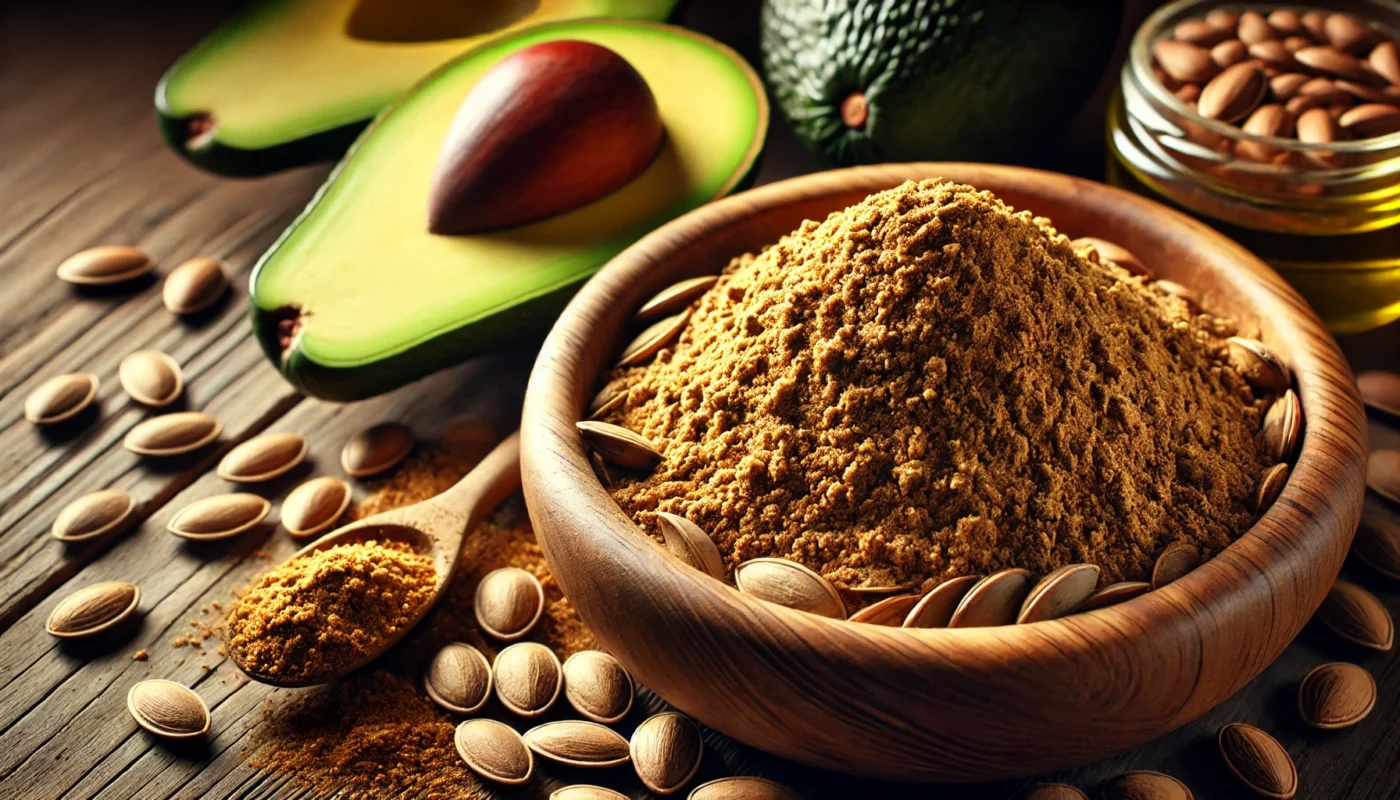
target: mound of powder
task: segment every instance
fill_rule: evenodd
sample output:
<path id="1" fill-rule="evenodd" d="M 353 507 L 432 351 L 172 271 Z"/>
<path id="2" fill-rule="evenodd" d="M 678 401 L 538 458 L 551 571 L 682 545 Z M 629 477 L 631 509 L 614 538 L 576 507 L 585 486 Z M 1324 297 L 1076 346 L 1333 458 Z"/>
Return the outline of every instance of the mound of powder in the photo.
<path id="1" fill-rule="evenodd" d="M 906 183 L 802 228 L 764 251 L 732 261 L 716 286 L 697 302 L 682 337 L 648 364 L 613 371 L 603 392 L 626 391 L 626 400 L 605 418 L 651 438 L 665 458 L 653 474 L 619 480 L 613 496 L 635 520 L 654 533 L 657 510 L 683 515 L 710 532 L 731 568 L 745 559 L 769 555 L 799 561 L 845 587 L 905 585 L 1016 566 L 1041 574 L 1068 563 L 1097 563 L 1104 582 L 1145 579 L 1159 551 L 1176 540 L 1195 544 L 1209 557 L 1253 523 L 1252 496 L 1267 460 L 1258 441 L 1262 402 L 1224 360 L 1232 323 L 1204 315 L 1150 282 L 1080 253 L 1045 220 L 1009 208 L 990 193 L 942 181 Z"/>

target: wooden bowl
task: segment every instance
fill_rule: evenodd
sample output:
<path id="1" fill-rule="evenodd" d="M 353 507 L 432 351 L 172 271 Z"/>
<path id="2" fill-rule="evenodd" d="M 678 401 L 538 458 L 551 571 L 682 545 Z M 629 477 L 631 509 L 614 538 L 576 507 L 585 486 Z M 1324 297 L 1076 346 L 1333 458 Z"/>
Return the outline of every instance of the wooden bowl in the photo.
<path id="1" fill-rule="evenodd" d="M 528 385 L 523 424 L 523 482 L 530 515 L 555 577 L 599 640 L 643 683 L 701 722 L 765 751 L 816 766 L 883 779 L 966 781 L 1030 775 L 1090 761 L 1138 745 L 1194 719 L 1230 696 L 1277 656 L 1315 611 L 1341 568 L 1363 501 L 1366 440 L 1362 408 L 1348 365 L 1320 321 L 1300 296 L 1249 252 L 1199 222 L 1143 198 L 1093 182 L 1033 170 L 983 165 L 926 163 L 858 168 L 810 175 L 762 187 L 700 208 L 655 231 L 613 259 L 572 301 L 546 341 Z M 836 621 L 766 604 L 674 560 L 631 522 L 596 479 L 575 424 L 622 345 L 625 324 L 641 302 L 678 279 L 717 272 L 731 257 L 770 244 L 808 218 L 817 219 L 904 180 L 939 176 L 991 190 L 1014 207 L 1047 216 L 1070 237 L 1093 235 L 1124 245 L 1165 277 L 1198 291 L 1206 309 L 1234 316 L 1292 366 L 1305 417 L 1305 435 L 1290 481 L 1266 515 L 1222 554 L 1166 588 L 1113 607 L 1046 622 L 993 628 L 908 630 Z"/>

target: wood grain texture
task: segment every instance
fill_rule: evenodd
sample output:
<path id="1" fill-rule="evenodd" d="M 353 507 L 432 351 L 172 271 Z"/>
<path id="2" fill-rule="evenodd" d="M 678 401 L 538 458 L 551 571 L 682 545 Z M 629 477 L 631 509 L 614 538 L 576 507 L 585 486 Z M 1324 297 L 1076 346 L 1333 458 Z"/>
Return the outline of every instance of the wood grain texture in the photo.
<path id="1" fill-rule="evenodd" d="M 1308 620 L 1344 562 L 1363 497 L 1365 426 L 1359 399 L 1342 353 L 1301 298 L 1249 253 L 1199 223 L 1138 197 L 1079 179 L 1014 168 L 953 164 L 916 164 L 850 169 L 791 179 L 711 204 L 661 228 L 615 258 L 572 302 L 544 344 L 531 380 L 523 419 L 524 488 L 535 527 L 561 585 L 606 647 L 659 695 L 723 733 L 800 762 L 876 777 L 910 780 L 981 780 L 1028 774 L 1085 763 L 1168 732 L 1222 703 L 1277 656 Z M 1257 524 L 1215 559 L 1172 585 L 1115 607 L 1033 625 L 967 630 L 893 630 L 844 624 L 762 603 L 664 557 L 611 500 L 588 466 L 585 444 L 574 429 L 637 304 L 672 282 L 716 270 L 734 256 L 757 250 L 798 226 L 910 178 L 944 176 L 994 192 L 1014 207 L 1050 217 L 1070 237 L 1092 235 L 1123 244 L 1169 278 L 1197 290 L 1205 307 L 1234 316 L 1294 368 L 1308 427 L 1294 473 L 1281 498 Z"/>

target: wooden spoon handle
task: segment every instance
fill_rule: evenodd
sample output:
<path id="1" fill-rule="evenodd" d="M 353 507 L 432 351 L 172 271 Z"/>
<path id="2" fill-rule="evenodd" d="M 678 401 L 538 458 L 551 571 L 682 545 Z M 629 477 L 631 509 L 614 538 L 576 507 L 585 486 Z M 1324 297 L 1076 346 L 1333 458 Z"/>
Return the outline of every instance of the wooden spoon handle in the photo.
<path id="1" fill-rule="evenodd" d="M 521 486 L 519 431 L 506 437 L 474 468 L 453 486 L 434 498 L 430 502 L 467 519 L 467 530 L 477 522 L 482 514 L 493 509 Z"/>

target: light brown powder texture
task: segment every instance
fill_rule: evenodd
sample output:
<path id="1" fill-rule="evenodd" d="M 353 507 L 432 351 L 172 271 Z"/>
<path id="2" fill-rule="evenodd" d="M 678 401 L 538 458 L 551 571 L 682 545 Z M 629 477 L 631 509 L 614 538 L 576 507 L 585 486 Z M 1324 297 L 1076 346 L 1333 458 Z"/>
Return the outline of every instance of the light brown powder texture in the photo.
<path id="1" fill-rule="evenodd" d="M 430 557 L 416 553 L 405 543 L 368 541 L 330 547 L 287 562 L 263 576 L 239 601 L 227 618 L 227 649 L 253 671 L 292 680 L 336 670 L 361 660 L 376 649 L 379 641 L 409 627 L 431 600 L 436 574 Z"/>
<path id="2" fill-rule="evenodd" d="M 1187 303 L 1116 267 L 1081 255 L 1045 220 L 1009 208 L 989 193 L 942 181 L 924 181 L 881 192 L 819 223 L 811 221 L 762 253 L 733 260 L 715 287 L 698 301 L 682 337 L 648 364 L 613 371 L 603 392 L 626 391 L 626 401 L 606 419 L 648 436 L 665 458 L 652 475 L 624 477 L 613 491 L 622 508 L 653 533 L 658 510 L 684 515 L 712 534 L 731 568 L 745 559 L 771 555 L 799 561 L 844 587 L 905 585 L 1020 566 L 1042 574 L 1069 563 L 1097 563 L 1104 582 L 1146 578 L 1156 555 L 1171 541 L 1190 541 L 1212 556 L 1252 523 L 1251 498 L 1265 463 L 1258 440 L 1262 402 L 1224 360 L 1232 322 L 1194 313 Z"/>

